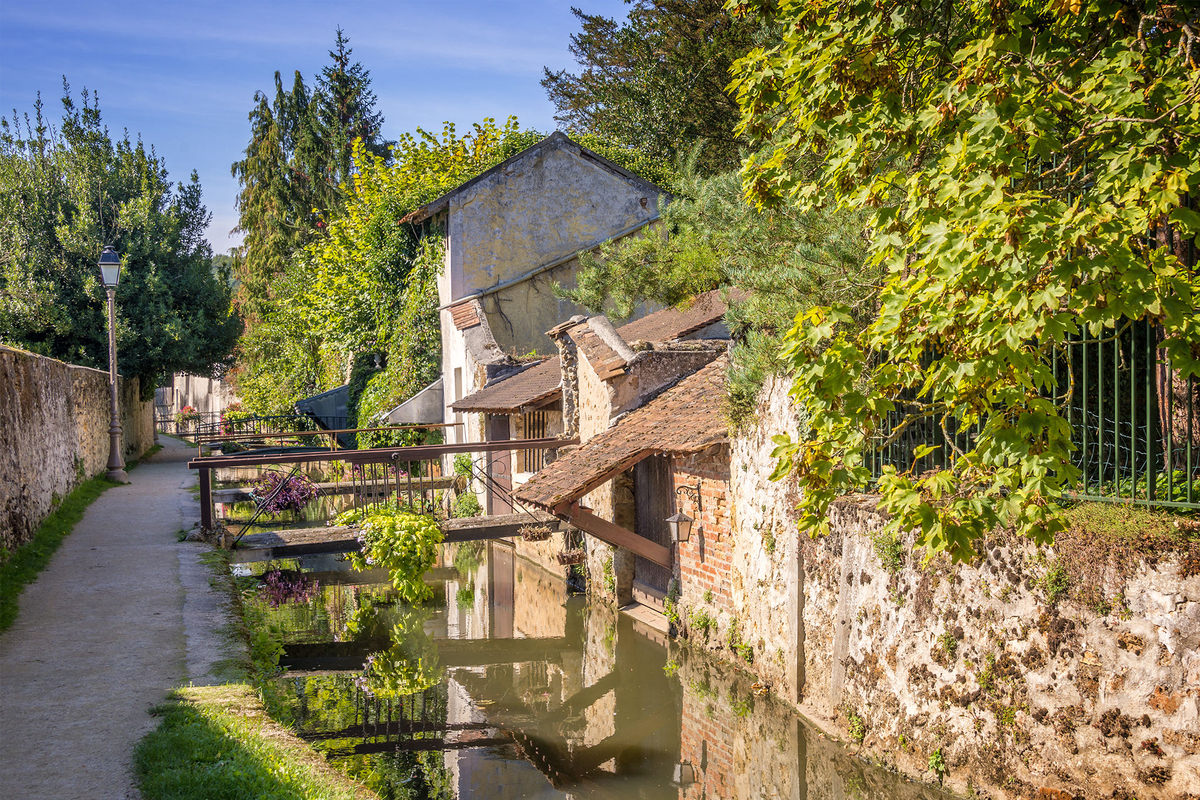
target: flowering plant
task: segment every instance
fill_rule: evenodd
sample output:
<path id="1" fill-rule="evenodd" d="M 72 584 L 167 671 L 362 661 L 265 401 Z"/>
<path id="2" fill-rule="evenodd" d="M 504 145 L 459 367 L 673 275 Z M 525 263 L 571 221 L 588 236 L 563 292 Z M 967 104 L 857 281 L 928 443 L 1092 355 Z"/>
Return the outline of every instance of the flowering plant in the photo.
<path id="1" fill-rule="evenodd" d="M 298 474 L 287 478 L 276 472 L 266 472 L 249 492 L 255 501 L 267 512 L 275 516 L 286 510 L 300 512 L 306 504 L 319 494 L 319 489 L 315 483 L 306 476 Z M 275 493 L 281 482 L 285 482 L 283 488 Z"/>
<path id="2" fill-rule="evenodd" d="M 196 410 L 192 405 L 184 405 L 174 416 L 174 420 L 178 426 L 197 422 L 202 419 L 202 414 Z"/>
<path id="3" fill-rule="evenodd" d="M 273 608 L 290 603 L 308 603 L 320 588 L 318 582 L 299 572 L 275 569 L 262 574 L 258 589 L 259 597 L 265 601 Z"/>

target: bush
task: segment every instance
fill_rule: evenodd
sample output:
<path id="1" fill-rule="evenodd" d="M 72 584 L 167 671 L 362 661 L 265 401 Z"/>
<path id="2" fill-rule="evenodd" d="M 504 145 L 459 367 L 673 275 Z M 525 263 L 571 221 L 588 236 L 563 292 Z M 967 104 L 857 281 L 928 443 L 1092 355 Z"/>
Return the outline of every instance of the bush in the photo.
<path id="1" fill-rule="evenodd" d="M 482 512 L 482 508 L 476 495 L 472 491 L 467 491 L 457 496 L 454 502 L 453 509 L 453 514 L 455 518 L 469 518 L 479 516 Z"/>
<path id="2" fill-rule="evenodd" d="M 432 591 L 422 579 L 435 561 L 438 547 L 443 542 L 443 534 L 436 519 L 396 508 L 382 507 L 370 511 L 362 519 L 358 538 L 362 547 L 360 552 L 351 555 L 351 563 L 356 569 L 363 570 L 371 566 L 380 566 L 388 569 L 394 587 L 405 602 L 418 603 L 432 598 Z M 345 524 L 345 516 L 337 518 L 339 523 Z"/>

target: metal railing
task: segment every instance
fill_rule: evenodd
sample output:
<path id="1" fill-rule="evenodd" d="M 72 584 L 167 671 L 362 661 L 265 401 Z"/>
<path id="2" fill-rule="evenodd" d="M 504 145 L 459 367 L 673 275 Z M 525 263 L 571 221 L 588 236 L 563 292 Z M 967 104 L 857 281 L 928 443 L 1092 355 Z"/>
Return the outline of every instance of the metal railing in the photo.
<path id="1" fill-rule="evenodd" d="M 1200 382 L 1178 375 L 1159 346 L 1160 332 L 1154 325 L 1139 319 L 1093 336 L 1085 331 L 1051 352 L 1052 396 L 1072 431 L 1072 462 L 1081 474 L 1068 492 L 1070 498 L 1112 502 L 1129 502 L 1167 507 L 1200 508 Z M 913 418 L 911 398 L 900 398 L 897 411 L 891 412 L 865 454 L 866 464 L 876 479 L 886 464 L 916 474 L 950 466 L 958 453 L 971 448 L 983 425 L 964 426 L 954 419 Z M 917 448 L 926 445 L 935 449 L 916 459 Z"/>
<path id="2" fill-rule="evenodd" d="M 490 453 L 498 451 L 535 449 L 540 450 L 555 449 L 578 443 L 573 439 L 544 438 L 529 440 L 508 440 L 352 450 L 298 452 L 266 455 L 251 453 L 198 457 L 189 462 L 189 468 L 198 469 L 200 481 L 201 527 L 212 531 L 214 523 L 214 491 L 247 499 L 247 490 L 243 488 L 214 489 L 213 481 L 216 470 L 233 470 L 258 474 L 269 469 L 281 470 L 288 476 L 304 473 L 319 478 L 318 487 L 324 496 L 349 496 L 351 507 L 356 508 L 391 502 L 396 499 L 414 508 L 433 510 L 438 494 L 455 486 L 456 476 L 442 473 L 442 458 L 459 453 Z"/>

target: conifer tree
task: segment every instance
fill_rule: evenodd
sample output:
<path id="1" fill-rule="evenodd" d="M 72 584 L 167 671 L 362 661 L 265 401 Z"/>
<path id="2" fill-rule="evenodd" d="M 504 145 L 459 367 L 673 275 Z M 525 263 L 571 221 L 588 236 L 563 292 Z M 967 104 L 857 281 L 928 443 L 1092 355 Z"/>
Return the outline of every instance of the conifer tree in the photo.
<path id="1" fill-rule="evenodd" d="M 339 27 L 334 49 L 329 52 L 332 63 L 321 72 L 314 92 L 306 86 L 302 74 L 296 70 L 291 90 L 284 90 L 281 74 L 276 71 L 274 100 L 261 91 L 255 95 L 255 106 L 250 113 L 251 137 L 243 159 L 233 164 L 231 170 L 242 186 L 237 201 L 240 216 L 237 230 L 245 234 L 239 265 L 240 300 L 251 318 L 261 317 L 272 294 L 270 285 L 281 276 L 294 257 L 313 241 L 325 218 L 338 214 L 345 203 L 345 189 L 353 174 L 353 142 L 361 138 L 368 152 L 387 159 L 389 143 L 381 139 L 382 113 L 375 111 L 376 98 L 370 90 L 369 72 L 357 62 L 351 63 L 349 41 Z"/>

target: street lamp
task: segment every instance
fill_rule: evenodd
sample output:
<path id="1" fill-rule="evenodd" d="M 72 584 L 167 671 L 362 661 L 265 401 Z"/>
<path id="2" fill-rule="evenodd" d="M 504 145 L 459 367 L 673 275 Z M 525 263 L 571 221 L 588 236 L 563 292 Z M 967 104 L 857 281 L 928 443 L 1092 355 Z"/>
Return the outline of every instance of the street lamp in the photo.
<path id="1" fill-rule="evenodd" d="M 112 246 L 105 246 L 98 263 L 101 271 L 102 282 L 107 292 L 108 310 L 110 411 L 110 451 L 106 476 L 110 481 L 128 482 L 122 451 L 122 429 L 119 416 L 115 330 L 115 291 L 119 281 L 121 266 L 120 258 Z"/>

